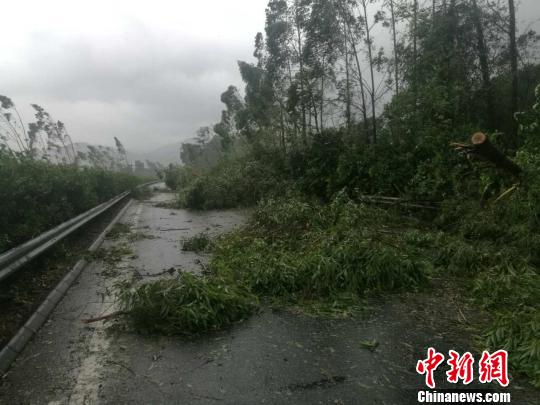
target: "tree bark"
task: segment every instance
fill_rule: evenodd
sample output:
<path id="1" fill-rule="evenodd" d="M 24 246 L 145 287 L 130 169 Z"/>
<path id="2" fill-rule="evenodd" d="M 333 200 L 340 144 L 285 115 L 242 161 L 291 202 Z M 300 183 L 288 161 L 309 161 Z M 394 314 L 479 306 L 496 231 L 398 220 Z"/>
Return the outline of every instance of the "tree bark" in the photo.
<path id="1" fill-rule="evenodd" d="M 516 40 L 516 26 L 515 7 L 514 0 L 508 0 L 509 6 L 509 22 L 510 34 L 509 32 L 510 48 L 511 82 L 512 82 L 511 99 L 511 114 L 510 118 L 512 123 L 511 128 L 511 132 L 509 142 L 509 146 L 516 148 L 518 144 L 518 124 L 514 117 L 514 113 L 518 111 L 518 56 Z"/>
<path id="2" fill-rule="evenodd" d="M 397 45 L 397 41 L 396 24 L 394 6 L 394 0 L 390 0 L 391 21 L 392 27 L 393 44 L 394 56 L 394 66 L 395 94 L 398 95 L 399 93 L 399 63 Z"/>
<path id="3" fill-rule="evenodd" d="M 350 132 L 351 128 L 351 94 L 350 77 L 350 73 L 349 52 L 347 42 L 347 36 L 345 22 L 344 25 L 344 31 L 345 37 L 344 46 L 345 60 L 346 82 L 346 91 L 345 98 L 346 108 L 345 112 L 346 124 L 347 131 Z"/>
<path id="4" fill-rule="evenodd" d="M 473 145 L 475 153 L 492 163 L 497 167 L 508 172 L 517 178 L 521 172 L 521 168 L 518 166 L 495 147 L 484 133 L 478 132 L 471 137 L 471 142 Z"/>
<path id="5" fill-rule="evenodd" d="M 297 32 L 298 52 L 299 61 L 300 69 L 300 84 L 301 94 L 300 101 L 301 99 L 302 121 L 302 137 L 304 145 L 308 144 L 307 143 L 307 135 L 306 112 L 305 98 L 304 87 L 304 75 L 303 54 L 302 47 L 303 47 L 301 34 L 301 30 L 298 13 L 297 6 L 298 8 L 298 1 L 296 0 L 295 3 L 295 23 Z"/>
<path id="6" fill-rule="evenodd" d="M 362 4 L 364 13 L 364 18 L 366 26 L 366 40 L 368 47 L 368 54 L 370 71 L 371 79 L 371 89 L 370 93 L 371 97 L 372 121 L 372 126 L 373 130 L 372 139 L 373 143 L 376 143 L 377 137 L 376 109 L 375 102 L 375 93 L 374 72 L 373 67 L 372 46 L 370 32 L 369 23 L 368 19 L 367 12 L 366 0 L 362 0 Z"/>
<path id="7" fill-rule="evenodd" d="M 472 145 L 462 144 L 452 144 L 457 150 L 464 151 L 468 154 L 472 154 L 481 158 L 491 163 L 496 167 L 508 173 L 517 178 L 521 175 L 522 169 L 494 146 L 489 140 L 486 134 L 478 132 L 472 135 L 471 140 Z"/>
<path id="8" fill-rule="evenodd" d="M 360 87 L 362 105 L 363 125 L 365 133 L 366 139 L 366 143 L 369 143 L 369 132 L 367 116 L 367 110 L 365 98 L 365 92 L 362 73 L 359 59 L 355 41 L 352 35 L 352 31 L 345 12 L 343 12 L 343 17 L 345 21 L 347 28 L 349 40 L 352 48 L 353 52 L 358 73 L 358 79 Z"/>
<path id="9" fill-rule="evenodd" d="M 413 85 L 414 105 L 415 127 L 416 125 L 417 115 L 418 93 L 418 85 L 417 62 L 417 32 L 418 10 L 418 0 L 414 0 L 413 9 Z"/>
<path id="10" fill-rule="evenodd" d="M 485 42 L 484 32 L 481 17 L 480 8 L 478 7 L 477 0 L 472 0 L 473 10 L 473 21 L 476 28 L 477 38 L 477 46 L 483 85 L 484 95 L 486 101 L 487 113 L 490 128 L 496 128 L 496 117 L 494 111 L 492 89 L 490 75 L 490 71 L 488 59 L 488 51 Z"/>
<path id="11" fill-rule="evenodd" d="M 320 130 L 322 134 L 324 127 L 323 119 L 324 115 L 324 78 L 325 80 L 324 67 L 321 79 L 321 91 L 320 110 Z"/>

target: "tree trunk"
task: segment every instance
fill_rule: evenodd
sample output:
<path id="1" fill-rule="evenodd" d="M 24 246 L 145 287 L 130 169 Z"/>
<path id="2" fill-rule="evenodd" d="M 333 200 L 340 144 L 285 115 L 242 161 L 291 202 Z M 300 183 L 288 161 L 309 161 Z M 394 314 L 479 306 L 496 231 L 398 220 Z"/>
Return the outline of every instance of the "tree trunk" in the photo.
<path id="1" fill-rule="evenodd" d="M 484 133 L 478 132 L 471 137 L 471 142 L 473 145 L 473 152 L 493 164 L 498 168 L 508 172 L 518 178 L 522 171 L 520 167 L 518 166 L 495 147 Z"/>
<path id="2" fill-rule="evenodd" d="M 472 0 L 473 10 L 473 21 L 476 28 L 477 38 L 477 45 L 484 92 L 484 96 L 486 101 L 487 113 L 490 128 L 496 128 L 496 117 L 494 112 L 492 91 L 488 58 L 488 51 L 486 46 L 480 10 L 477 3 L 477 0 Z"/>
<path id="3" fill-rule="evenodd" d="M 282 104 L 280 101 L 280 133 L 281 137 L 280 141 L 282 149 L 284 156 L 286 155 L 286 151 L 285 132 L 285 127 L 283 111 L 284 109 Z"/>
<path id="4" fill-rule="evenodd" d="M 319 129 L 318 112 L 318 107 L 316 101 L 313 97 L 313 95 L 310 91 L 311 108 L 312 106 L 313 112 L 313 116 L 315 123 L 315 128 L 317 133 L 320 133 Z"/>
<path id="5" fill-rule="evenodd" d="M 325 80 L 324 68 L 323 71 L 321 79 L 321 91 L 320 110 L 320 131 L 322 134 L 324 127 L 323 119 L 324 113 L 324 78 Z"/>
<path id="6" fill-rule="evenodd" d="M 511 75 L 512 86 L 511 97 L 511 114 L 510 118 L 512 124 L 509 142 L 509 146 L 516 148 L 518 145 L 518 124 L 514 117 L 515 112 L 518 110 L 518 57 L 516 41 L 516 21 L 514 0 L 509 0 L 509 17 L 510 21 L 509 25 L 510 31 L 509 35 L 510 43 L 510 53 Z"/>
<path id="7" fill-rule="evenodd" d="M 351 94 L 350 75 L 349 56 L 347 52 L 346 57 L 346 122 L 347 130 L 350 131 L 351 129 L 352 118 L 351 111 Z"/>
<path id="8" fill-rule="evenodd" d="M 372 117 L 372 121 L 373 132 L 372 137 L 373 143 L 376 143 L 377 137 L 376 109 L 375 102 L 375 93 L 374 72 L 373 67 L 372 46 L 370 34 L 369 23 L 368 19 L 367 12 L 366 0 L 362 0 L 362 4 L 364 13 L 364 18 L 366 26 L 366 40 L 368 47 L 368 54 L 370 71 L 371 79 L 371 91 L 370 93 L 371 97 Z"/>
<path id="9" fill-rule="evenodd" d="M 414 108 L 415 124 L 416 122 L 417 111 L 418 91 L 418 86 L 417 63 L 417 31 L 418 9 L 418 0 L 414 0 L 413 21 L 413 82 Z"/>
<path id="10" fill-rule="evenodd" d="M 350 132 L 351 128 L 351 96 L 350 77 L 350 73 L 349 54 L 347 42 L 347 36 L 345 24 L 344 25 L 345 40 L 344 42 L 345 62 L 346 84 L 346 89 L 345 98 L 346 108 L 345 112 L 346 124 L 347 132 Z"/>
<path id="11" fill-rule="evenodd" d="M 390 0 L 391 21 L 392 27 L 393 44 L 394 62 L 394 66 L 395 94 L 398 95 L 399 93 L 399 65 L 397 45 L 397 41 L 396 24 L 394 8 L 394 0 Z"/>
<path id="12" fill-rule="evenodd" d="M 292 118 L 293 129 L 293 133 L 291 137 L 292 138 L 292 142 L 291 142 L 295 147 L 298 131 L 298 118 L 296 108 L 295 108 L 291 118 Z M 289 85 L 290 89 L 293 85 L 293 78 L 291 64 L 291 60 L 292 59 L 288 58 L 288 69 Z M 291 121 L 291 119 L 288 120 Z"/>
<path id="13" fill-rule="evenodd" d="M 304 145 L 308 144 L 307 143 L 307 135 L 306 112 L 305 98 L 304 87 L 304 76 L 303 53 L 303 46 L 302 41 L 301 30 L 297 8 L 298 6 L 298 1 L 295 1 L 295 21 L 297 33 L 298 51 L 300 70 L 300 86 L 301 94 L 300 101 L 301 99 L 302 121 L 302 137 Z"/>
<path id="14" fill-rule="evenodd" d="M 345 14 L 345 12 L 343 17 L 347 26 L 348 35 L 349 39 L 353 52 L 357 69 L 358 75 L 358 79 L 360 87 L 362 105 L 363 125 L 365 133 L 366 139 L 366 143 L 369 143 L 369 132 L 367 116 L 367 111 L 365 97 L 365 92 L 362 73 L 355 41 L 352 35 L 351 28 Z"/>

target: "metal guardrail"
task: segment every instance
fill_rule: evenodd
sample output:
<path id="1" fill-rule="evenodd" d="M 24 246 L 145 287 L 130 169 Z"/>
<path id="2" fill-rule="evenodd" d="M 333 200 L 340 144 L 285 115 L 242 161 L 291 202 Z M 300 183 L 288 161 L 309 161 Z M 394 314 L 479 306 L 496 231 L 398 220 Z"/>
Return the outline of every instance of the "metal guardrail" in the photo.
<path id="1" fill-rule="evenodd" d="M 127 191 L 73 218 L 10 250 L 0 255 L 0 282 L 1 282 L 30 261 L 52 247 L 57 243 L 77 230 L 94 218 L 110 208 L 130 194 L 131 193 Z M 138 188 L 157 183 L 159 181 L 153 181 L 139 185 Z"/>
<path id="2" fill-rule="evenodd" d="M 22 351 L 26 345 L 34 335 L 41 327 L 71 286 L 79 276 L 84 269 L 87 263 L 87 258 L 83 256 L 64 277 L 58 285 L 50 292 L 46 298 L 20 329 L 0 351 L 0 377 L 7 371 L 12 363 Z M 112 228 L 123 216 L 130 206 L 132 199 L 121 209 L 115 217 L 92 244 L 88 249 L 89 252 L 96 251 Z"/>

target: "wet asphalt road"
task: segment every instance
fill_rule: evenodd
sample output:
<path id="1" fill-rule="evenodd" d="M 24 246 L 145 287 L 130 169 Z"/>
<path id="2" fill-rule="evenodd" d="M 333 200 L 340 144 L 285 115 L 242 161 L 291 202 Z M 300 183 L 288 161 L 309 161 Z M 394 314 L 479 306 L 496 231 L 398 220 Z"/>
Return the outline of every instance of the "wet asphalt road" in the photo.
<path id="1" fill-rule="evenodd" d="M 375 305 L 365 316 L 343 320 L 320 319 L 287 311 L 274 311 L 267 309 L 229 330 L 191 340 L 168 337 L 141 336 L 105 322 L 82 324 L 81 319 L 106 314 L 115 310 L 114 284 L 135 277 L 145 279 L 169 269 L 200 272 L 206 258 L 190 252 L 181 252 L 181 239 L 203 232 L 213 235 L 229 231 L 243 223 L 246 215 L 237 211 L 194 212 L 155 207 L 155 204 L 173 198 L 170 193 L 158 193 L 149 201 L 133 203 L 123 219 L 140 237 L 106 241 L 105 248 L 129 245 L 132 252 L 123 256 L 112 275 L 100 262 L 91 263 L 56 309 L 50 319 L 23 352 L 10 371 L 2 379 L 0 387 L 0 404 L 63 404 L 67 403 L 140 404 L 403 404 L 416 403 L 417 390 L 424 387 L 423 380 L 414 370 L 417 360 L 425 357 L 426 347 L 433 346 L 443 352 L 451 348 L 459 351 L 472 350 L 471 329 L 476 313 L 448 291 L 441 297 L 426 293 L 396 295 Z M 537 391 L 527 387 L 513 392 L 513 404 L 533 404 Z M 360 342 L 374 339 L 379 345 L 374 351 L 365 349 Z M 436 381 L 442 383 L 443 375 L 438 373 Z"/>

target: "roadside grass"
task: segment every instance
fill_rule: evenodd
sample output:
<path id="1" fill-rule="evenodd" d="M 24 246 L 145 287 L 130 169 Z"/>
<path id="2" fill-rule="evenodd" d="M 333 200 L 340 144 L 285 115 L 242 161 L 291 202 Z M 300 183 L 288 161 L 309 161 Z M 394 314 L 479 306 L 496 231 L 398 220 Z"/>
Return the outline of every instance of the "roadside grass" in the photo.
<path id="1" fill-rule="evenodd" d="M 132 198 L 141 201 L 145 200 L 149 200 L 154 194 L 154 188 L 149 186 L 144 186 L 146 187 L 139 187 L 132 189 L 131 194 Z"/>
<path id="2" fill-rule="evenodd" d="M 113 239 L 114 240 L 118 239 L 123 236 L 131 233 L 132 232 L 131 227 L 129 224 L 121 223 L 116 223 L 109 232 L 108 232 L 106 237 L 109 239 Z"/>
<path id="3" fill-rule="evenodd" d="M 459 202 L 460 210 L 451 205 L 447 211 L 458 217 L 458 221 L 453 220 L 457 227 L 451 234 L 452 242 L 444 246 L 438 259 L 438 265 L 459 277 L 465 278 L 470 286 L 468 293 L 472 295 L 480 307 L 490 316 L 491 320 L 481 337 L 484 347 L 491 350 L 506 349 L 509 354 L 509 364 L 515 372 L 527 375 L 533 385 L 540 388 L 540 281 L 538 253 L 540 237 L 538 226 L 537 204 L 532 203 L 531 198 L 526 195 L 531 190 L 521 190 L 504 201 L 487 204 L 480 210 L 476 207 Z"/>
<path id="4" fill-rule="evenodd" d="M 123 192 L 133 189 L 145 180 L 128 174 L 87 167 L 76 167 L 72 165 L 54 164 L 28 157 L 17 157 L 0 148 L 0 214 L 0 252 L 6 251 L 75 216 Z"/>
<path id="5" fill-rule="evenodd" d="M 112 246 L 108 248 L 101 248 L 92 253 L 88 253 L 88 258 L 101 261 L 107 265 L 113 265 L 121 261 L 123 257 L 133 254 L 133 250 L 127 244 L 123 243 Z"/>
<path id="6" fill-rule="evenodd" d="M 118 223 L 113 226 L 113 228 L 107 233 L 107 239 L 118 240 L 123 238 L 129 242 L 134 242 L 143 239 L 155 239 L 156 237 L 150 234 L 142 232 L 134 232 L 134 231 L 130 224 Z"/>
<path id="7" fill-rule="evenodd" d="M 101 261 L 103 264 L 103 270 L 100 274 L 106 277 L 115 277 L 119 275 L 119 270 L 116 265 L 121 262 L 123 258 L 133 254 L 133 251 L 127 243 L 121 243 L 121 242 L 108 248 L 101 248 L 93 252 L 87 252 L 87 259 L 92 260 Z"/>
<path id="8" fill-rule="evenodd" d="M 159 208 L 177 209 L 180 207 L 180 203 L 176 200 L 172 200 L 174 201 L 160 201 L 154 204 L 154 207 Z"/>
<path id="9" fill-rule="evenodd" d="M 211 239 L 208 234 L 204 233 L 200 233 L 184 240 L 183 239 L 182 246 L 182 251 L 190 251 L 198 253 L 201 252 L 206 252 L 212 249 L 213 244 Z"/>

